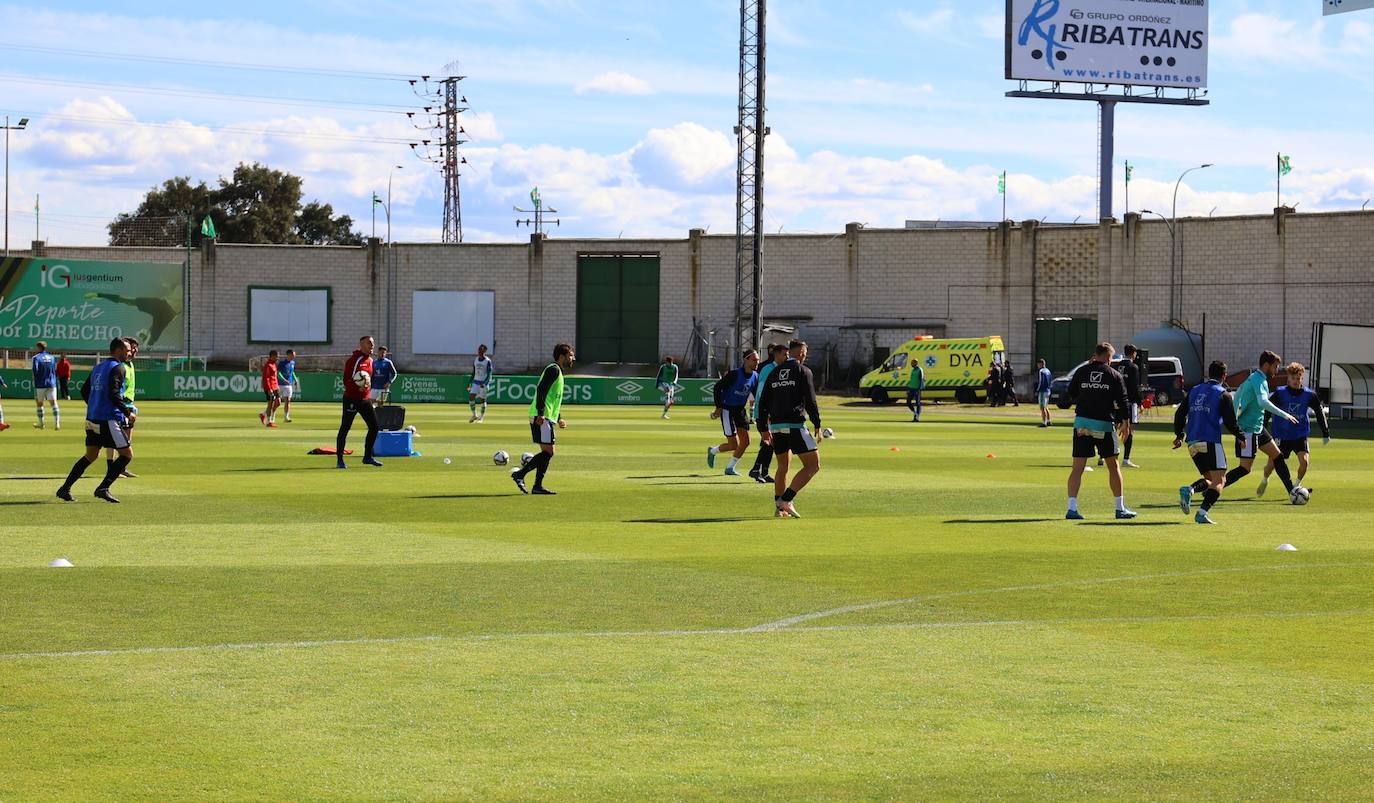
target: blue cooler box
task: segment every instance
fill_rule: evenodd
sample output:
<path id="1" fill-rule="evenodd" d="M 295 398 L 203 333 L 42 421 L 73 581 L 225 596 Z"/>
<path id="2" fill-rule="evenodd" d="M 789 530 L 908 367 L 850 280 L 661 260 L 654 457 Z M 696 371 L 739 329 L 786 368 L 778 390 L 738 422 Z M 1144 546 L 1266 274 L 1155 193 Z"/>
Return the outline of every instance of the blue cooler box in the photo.
<path id="1" fill-rule="evenodd" d="M 379 457 L 400 457 L 421 456 L 413 450 L 413 432 L 402 430 L 404 431 L 387 431 L 379 432 L 375 446 L 375 454 Z"/>

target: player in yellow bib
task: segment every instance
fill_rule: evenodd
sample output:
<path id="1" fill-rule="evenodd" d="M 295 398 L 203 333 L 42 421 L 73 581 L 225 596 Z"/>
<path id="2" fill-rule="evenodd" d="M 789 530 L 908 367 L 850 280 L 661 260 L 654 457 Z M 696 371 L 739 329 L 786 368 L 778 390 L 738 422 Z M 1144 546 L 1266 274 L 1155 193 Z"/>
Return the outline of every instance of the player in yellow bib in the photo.
<path id="1" fill-rule="evenodd" d="M 543 480 L 555 452 L 555 431 L 566 426 L 561 414 L 564 386 L 564 372 L 574 363 L 575 355 L 573 347 L 566 343 L 560 343 L 555 348 L 553 354 L 554 361 L 545 368 L 538 384 L 529 411 L 532 440 L 541 449 L 529 462 L 520 468 L 512 470 L 511 476 L 517 487 L 523 493 L 541 495 L 555 495 L 543 486 Z M 526 489 L 525 478 L 531 471 L 535 472 L 535 483 L 532 489 Z"/>

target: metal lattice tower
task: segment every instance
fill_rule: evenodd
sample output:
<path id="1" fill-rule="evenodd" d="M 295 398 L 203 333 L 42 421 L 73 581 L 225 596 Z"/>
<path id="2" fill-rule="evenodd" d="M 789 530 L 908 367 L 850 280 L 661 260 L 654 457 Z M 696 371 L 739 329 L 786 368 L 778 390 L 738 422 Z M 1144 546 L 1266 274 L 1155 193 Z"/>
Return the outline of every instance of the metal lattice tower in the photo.
<path id="1" fill-rule="evenodd" d="M 465 76 L 451 75 L 432 84 L 428 75 L 409 81 L 417 96 L 428 103 L 420 112 L 406 113 L 414 122 L 420 114 L 420 120 L 415 123 L 416 130 L 439 136 L 438 143 L 432 138 L 409 144 L 417 156 L 439 167 L 444 179 L 444 201 L 442 243 L 454 243 L 463 241 L 460 179 L 462 165 L 468 164 L 458 149 L 468 142 L 467 133 L 459 121 L 459 116 L 468 110 L 467 98 L 459 93 L 458 84 Z M 449 65 L 444 69 L 456 68 L 456 62 Z"/>
<path id="2" fill-rule="evenodd" d="M 444 124 L 443 167 L 444 182 L 443 243 L 463 242 L 461 207 L 460 178 L 458 146 L 467 140 L 460 139 L 461 129 L 458 122 L 458 115 L 467 108 L 459 106 L 458 82 L 462 80 L 462 76 L 451 76 L 442 82 L 444 94 L 443 120 Z"/>
<path id="3" fill-rule="evenodd" d="M 761 337 L 764 190 L 764 142 L 769 131 L 765 123 L 766 47 L 766 0 L 741 0 L 740 23 L 740 57 L 738 123 L 735 129 L 738 146 L 737 155 L 735 360 L 747 350 L 758 346 Z"/>

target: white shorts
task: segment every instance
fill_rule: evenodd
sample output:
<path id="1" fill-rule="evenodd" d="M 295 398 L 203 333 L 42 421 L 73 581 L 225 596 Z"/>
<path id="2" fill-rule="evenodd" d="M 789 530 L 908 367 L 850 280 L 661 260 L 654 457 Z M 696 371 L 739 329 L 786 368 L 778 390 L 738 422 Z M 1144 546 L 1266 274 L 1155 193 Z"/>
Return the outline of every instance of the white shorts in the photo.
<path id="1" fill-rule="evenodd" d="M 57 389 L 52 387 L 47 388 L 35 388 L 35 399 L 39 402 L 48 401 L 53 402 L 57 402 Z"/>
<path id="2" fill-rule="evenodd" d="M 474 382 L 470 384 L 468 391 L 470 397 L 485 401 L 488 393 L 488 385 L 485 383 L 478 383 Z"/>
<path id="3" fill-rule="evenodd" d="M 292 399 L 294 391 L 294 387 L 290 384 L 279 384 L 279 392 L 280 398 L 284 401 L 288 401 Z"/>
<path id="4" fill-rule="evenodd" d="M 375 388 L 370 391 L 370 399 L 374 401 L 379 401 L 383 399 L 384 395 L 389 395 L 389 388 Z"/>

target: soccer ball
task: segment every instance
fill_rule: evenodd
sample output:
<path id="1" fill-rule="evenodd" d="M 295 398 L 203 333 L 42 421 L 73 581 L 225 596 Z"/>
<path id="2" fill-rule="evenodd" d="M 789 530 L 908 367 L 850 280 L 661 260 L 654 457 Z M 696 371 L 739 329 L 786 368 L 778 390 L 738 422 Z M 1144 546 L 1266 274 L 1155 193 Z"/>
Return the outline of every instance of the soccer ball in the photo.
<path id="1" fill-rule="evenodd" d="M 365 389 L 369 387 L 371 383 L 371 375 L 365 371 L 359 370 L 352 375 L 352 380 L 357 387 L 361 389 Z"/>
<path id="2" fill-rule="evenodd" d="M 829 439 L 834 437 L 834 430 L 828 427 L 821 430 L 821 434 L 824 439 Z"/>
<path id="3" fill-rule="evenodd" d="M 506 451 L 502 450 L 496 452 L 493 456 L 493 461 L 496 466 L 504 466 L 508 464 L 510 456 Z"/>
<path id="4" fill-rule="evenodd" d="M 1298 506 L 1306 505 L 1310 499 L 1310 491 L 1302 486 L 1295 486 L 1289 496 L 1291 504 Z"/>
<path id="5" fill-rule="evenodd" d="M 523 466 L 527 464 L 534 458 L 534 454 L 530 452 L 524 452 L 521 456 L 521 465 Z"/>

